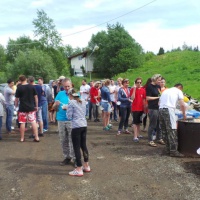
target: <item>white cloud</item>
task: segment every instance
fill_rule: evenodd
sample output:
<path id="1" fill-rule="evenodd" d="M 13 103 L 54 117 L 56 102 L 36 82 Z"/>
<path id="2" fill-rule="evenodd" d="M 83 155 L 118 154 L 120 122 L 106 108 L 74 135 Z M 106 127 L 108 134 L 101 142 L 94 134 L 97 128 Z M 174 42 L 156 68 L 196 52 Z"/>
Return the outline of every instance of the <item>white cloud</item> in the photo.
<path id="1" fill-rule="evenodd" d="M 44 7 L 49 4 L 53 2 L 52 0 L 35 0 L 37 1 L 32 1 L 31 3 L 31 7 L 37 7 L 35 8 L 40 7 Z"/>
<path id="2" fill-rule="evenodd" d="M 185 43 L 190 46 L 200 46 L 200 39 L 199 35 L 200 29 L 200 25 L 196 25 L 188 26 L 182 28 L 176 29 L 163 29 L 160 27 L 161 23 L 160 21 L 156 22 L 150 22 L 145 24 L 141 24 L 137 26 L 133 29 L 130 29 L 129 32 L 136 41 L 141 44 L 145 51 L 153 51 L 154 53 L 158 53 L 159 47 L 163 47 L 165 51 L 170 50 L 173 48 L 182 47 L 185 41 Z"/>
<path id="3" fill-rule="evenodd" d="M 65 45 L 70 44 L 73 48 L 80 47 L 86 47 L 92 36 L 92 34 L 96 34 L 98 32 L 102 30 L 102 28 L 101 27 L 97 27 L 77 34 L 73 34 L 82 30 L 85 30 L 94 26 L 96 25 L 91 25 L 87 26 L 74 26 L 73 28 L 69 29 L 61 29 L 58 31 L 62 34 L 63 44 Z M 73 35 L 70 35 L 71 34 Z"/>
<path id="4" fill-rule="evenodd" d="M 83 7 L 91 9 L 92 8 L 96 8 L 102 4 L 103 3 L 108 1 L 106 0 L 87 0 L 83 5 Z"/>

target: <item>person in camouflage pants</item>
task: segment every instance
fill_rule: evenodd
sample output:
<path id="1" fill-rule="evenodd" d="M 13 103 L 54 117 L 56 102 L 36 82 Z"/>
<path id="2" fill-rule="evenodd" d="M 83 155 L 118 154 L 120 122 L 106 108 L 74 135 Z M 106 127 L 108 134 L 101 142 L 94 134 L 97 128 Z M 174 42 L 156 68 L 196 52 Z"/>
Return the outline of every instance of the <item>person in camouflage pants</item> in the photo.
<path id="1" fill-rule="evenodd" d="M 178 146 L 177 129 L 172 129 L 171 124 L 169 112 L 168 108 L 164 108 L 159 110 L 159 121 L 161 130 L 163 137 L 163 139 L 166 144 L 166 150 L 167 154 L 171 154 L 177 151 L 178 147 Z"/>
<path id="2" fill-rule="evenodd" d="M 183 85 L 179 83 L 173 87 L 164 91 L 161 96 L 159 102 L 159 121 L 162 135 L 163 135 L 164 142 L 166 143 L 166 153 L 173 157 L 181 157 L 185 156 L 178 152 L 178 147 L 177 128 L 175 110 L 178 101 L 179 103 L 183 114 L 183 118 L 186 119 L 185 111 L 185 107 L 183 99 L 183 95 L 182 91 L 183 89 Z"/>

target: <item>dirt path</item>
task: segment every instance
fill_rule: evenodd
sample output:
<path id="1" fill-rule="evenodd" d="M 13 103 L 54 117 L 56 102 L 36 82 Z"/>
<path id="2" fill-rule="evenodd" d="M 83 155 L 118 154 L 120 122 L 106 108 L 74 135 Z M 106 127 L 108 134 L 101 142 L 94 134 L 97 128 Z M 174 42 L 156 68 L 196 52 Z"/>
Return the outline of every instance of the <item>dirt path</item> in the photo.
<path id="1" fill-rule="evenodd" d="M 160 145 L 156 148 L 149 147 L 147 144 L 147 138 L 142 139 L 139 144 L 133 143 L 132 136 L 128 135 L 115 136 L 118 124 L 114 124 L 113 130 L 108 133 L 102 131 L 101 123 L 96 123 L 90 122 L 88 128 L 88 147 L 90 155 L 90 161 L 92 172 L 84 175 L 83 177 L 72 177 L 68 176 L 68 172 L 73 169 L 73 166 L 59 166 L 59 162 L 63 160 L 56 126 L 52 124 L 49 132 L 42 138 L 40 143 L 34 143 L 26 134 L 26 143 L 19 143 L 19 135 L 14 135 L 8 136 L 3 133 L 3 139 L 0 143 L 0 150 L 1 154 L 0 163 L 0 182 L 1 200 L 59 200 L 74 200 L 78 199 L 85 200 L 104 199 L 143 200 L 148 199 L 161 200 L 176 200 L 181 199 L 196 200 L 200 199 L 200 159 L 185 158 L 181 159 L 173 158 L 162 155 L 162 151 L 164 147 Z"/>

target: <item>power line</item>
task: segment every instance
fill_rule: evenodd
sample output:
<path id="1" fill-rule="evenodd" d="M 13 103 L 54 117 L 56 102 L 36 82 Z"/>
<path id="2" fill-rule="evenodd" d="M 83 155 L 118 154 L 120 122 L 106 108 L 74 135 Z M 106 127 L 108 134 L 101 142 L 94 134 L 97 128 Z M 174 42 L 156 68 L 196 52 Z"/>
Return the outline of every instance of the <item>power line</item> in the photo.
<path id="1" fill-rule="evenodd" d="M 92 27 L 85 29 L 84 29 L 80 31 L 75 32 L 67 35 L 61 36 L 64 37 L 65 37 L 73 35 L 87 31 L 102 25 L 110 22 L 122 17 L 134 12 L 143 8 L 149 5 L 150 4 L 151 4 L 156 1 L 158 0 L 154 0 L 146 4 L 144 4 L 144 5 L 133 10 L 129 12 L 119 16 L 108 21 L 104 22 Z"/>
<path id="2" fill-rule="evenodd" d="M 75 32 L 67 35 L 62 36 L 62 37 L 66 37 L 77 34 L 90 30 L 102 25 L 110 22 L 125 16 L 130 14 L 147 6 L 155 2 L 156 1 L 158 0 L 154 0 L 152 1 L 147 3 L 135 9 L 124 14 L 112 19 L 105 22 L 99 24 L 95 26 L 85 29 L 84 29 L 80 31 Z M 17 44 L 7 44 L 7 46 L 14 46 L 27 45 L 31 44 L 40 43 L 39 41 L 37 42 L 23 43 L 19 44 L 21 43 Z"/>

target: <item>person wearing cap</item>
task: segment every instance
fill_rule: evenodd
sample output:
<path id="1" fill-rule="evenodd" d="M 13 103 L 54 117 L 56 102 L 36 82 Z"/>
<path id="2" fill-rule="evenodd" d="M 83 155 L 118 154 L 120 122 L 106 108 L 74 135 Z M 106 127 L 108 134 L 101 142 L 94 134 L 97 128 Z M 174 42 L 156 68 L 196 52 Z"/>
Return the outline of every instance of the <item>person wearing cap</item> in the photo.
<path id="1" fill-rule="evenodd" d="M 64 87 L 62 85 L 62 80 L 66 79 L 65 78 L 65 76 L 60 76 L 57 80 L 57 94 L 59 91 L 63 91 L 64 89 Z"/>
<path id="2" fill-rule="evenodd" d="M 70 89 L 68 93 L 69 94 L 70 102 L 67 109 L 67 118 L 71 120 L 72 126 L 72 141 L 74 149 L 76 160 L 77 167 L 73 171 L 69 172 L 69 175 L 74 176 L 83 176 L 83 172 L 90 172 L 91 170 L 88 162 L 89 158 L 89 155 L 86 143 L 87 127 L 87 122 L 85 117 L 86 111 L 86 101 L 79 98 L 79 94 L 75 93 L 74 89 Z M 84 163 L 82 166 L 81 157 L 81 153 L 80 149 L 81 149 L 83 154 L 84 159 Z"/>
<path id="3" fill-rule="evenodd" d="M 87 83 L 85 79 L 83 79 L 82 82 L 82 84 L 80 88 L 81 100 L 85 100 L 87 102 L 86 107 L 86 118 L 88 118 L 89 112 L 89 106 L 88 101 L 89 95 L 90 87 Z"/>
<path id="4" fill-rule="evenodd" d="M 65 165 L 70 164 L 71 161 L 75 160 L 74 152 L 72 143 L 71 134 L 72 127 L 71 126 L 71 122 L 66 115 L 66 108 L 69 103 L 69 96 L 68 92 L 71 87 L 72 89 L 72 83 L 70 79 L 68 78 L 66 78 L 62 80 L 62 85 L 65 90 L 59 92 L 56 97 L 53 106 L 54 110 L 56 110 L 56 119 L 58 122 L 58 128 L 60 140 L 60 143 L 61 145 L 64 158 L 64 159 L 61 163 L 60 161 L 60 165 L 64 166 Z"/>

